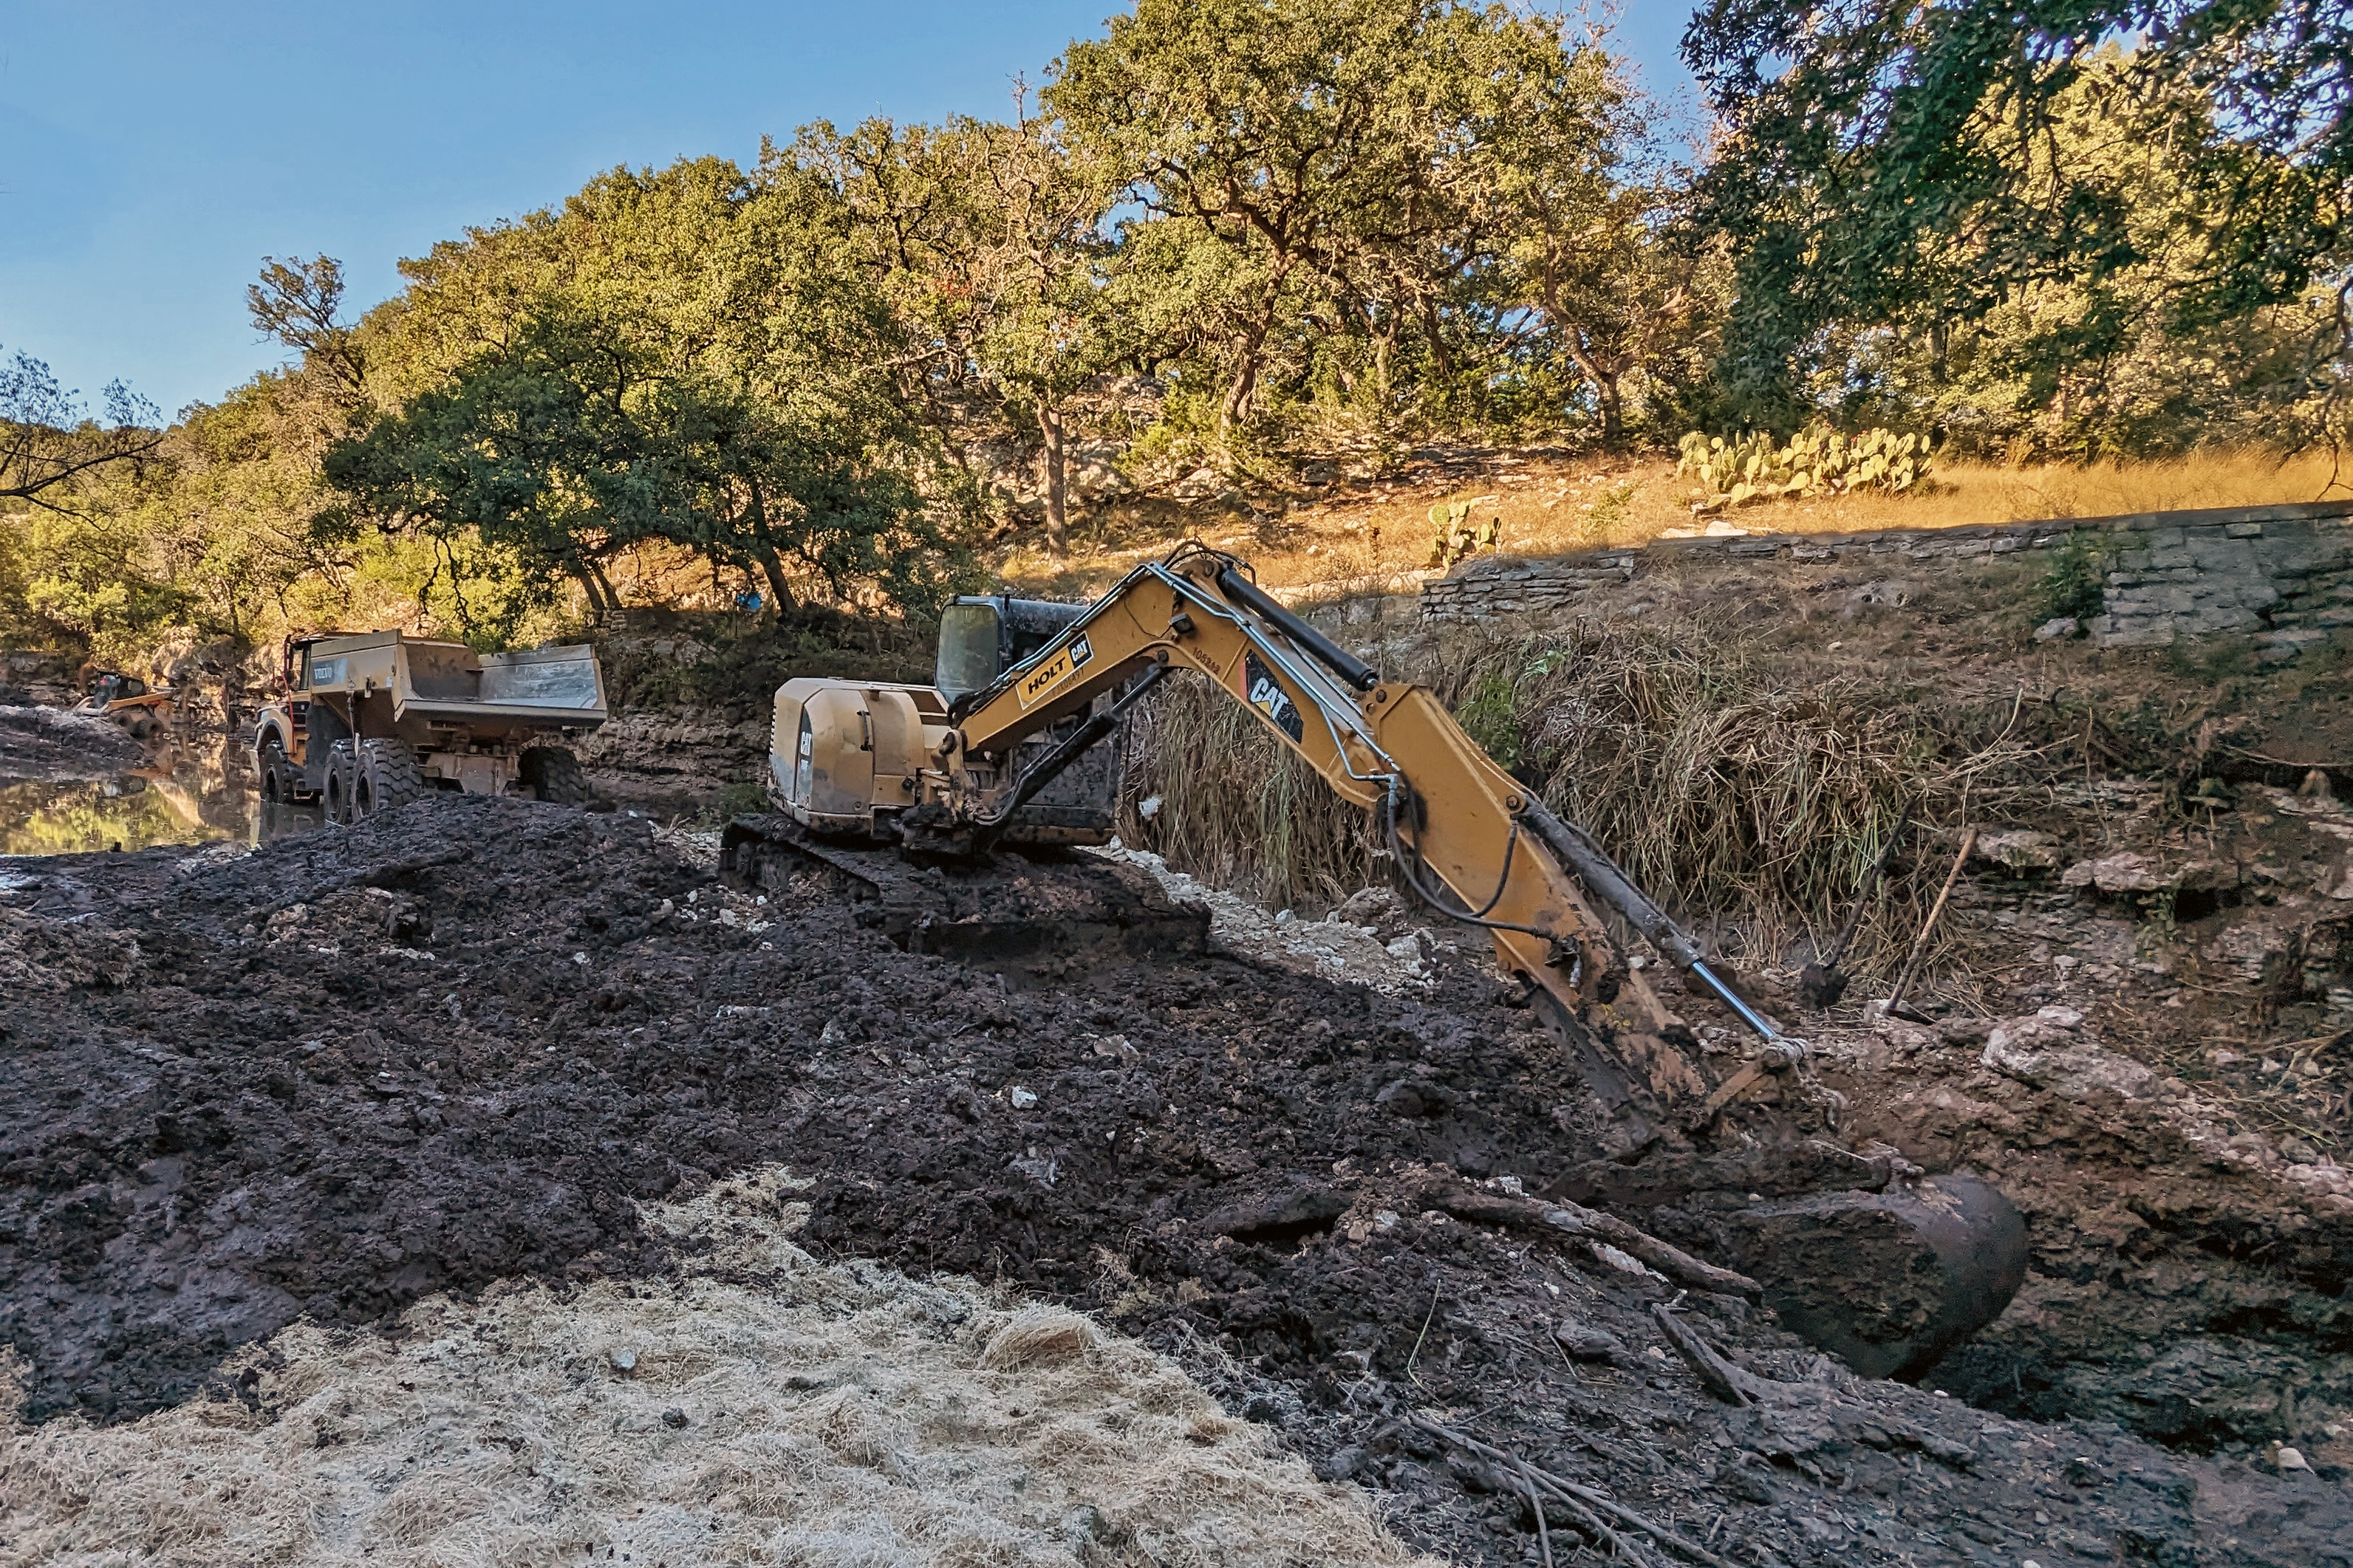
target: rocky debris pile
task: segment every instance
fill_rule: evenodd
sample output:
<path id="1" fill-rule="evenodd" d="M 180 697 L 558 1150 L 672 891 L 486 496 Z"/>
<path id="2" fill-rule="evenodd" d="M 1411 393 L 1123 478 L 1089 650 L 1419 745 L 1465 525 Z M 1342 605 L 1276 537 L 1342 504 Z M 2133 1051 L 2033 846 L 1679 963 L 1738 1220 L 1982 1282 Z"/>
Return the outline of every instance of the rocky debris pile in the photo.
<path id="1" fill-rule="evenodd" d="M 768 752 L 768 721 L 764 711 L 682 709 L 674 710 L 639 710 L 617 714 L 573 747 L 599 798 L 673 811 L 718 807 L 731 784 L 758 779 Z"/>
<path id="2" fill-rule="evenodd" d="M 1149 870 L 1174 900 L 1202 904 L 1209 910 L 1212 939 L 1226 950 L 1324 980 L 1356 982 L 1392 995 L 1428 988 L 1431 983 L 1430 961 L 1441 952 L 1456 956 L 1463 952 L 1451 929 L 1443 935 L 1424 921 L 1416 921 L 1388 889 L 1366 889 L 1320 920 L 1307 921 L 1288 910 L 1275 912 L 1170 868 L 1161 856 L 1114 843 L 1095 854 Z"/>
<path id="3" fill-rule="evenodd" d="M 2052 1004 L 2012 1018 L 1949 1020 L 1934 1027 L 1883 1018 L 1870 1031 L 1828 1030 L 1814 1042 L 1827 1081 L 1848 1098 L 1850 1133 L 1883 1139 L 1936 1167 L 1989 1171 L 2028 1217 L 2033 1260 L 2028 1281 L 2001 1318 L 1926 1378 L 1989 1407 L 2041 1418 L 2105 1419 L 2170 1444 L 2251 1454 L 2281 1440 L 2353 1467 L 2353 1313 L 2339 1295 L 2353 1263 L 2353 1172 L 2302 1142 L 2240 1130 L 2211 1091 L 2109 1047 L 2082 1009 Z"/>
<path id="4" fill-rule="evenodd" d="M 51 654 L 29 650 L 0 649 L 0 706 L 69 707 L 76 700 L 71 662 Z"/>
<path id="5" fill-rule="evenodd" d="M 1339 1485 L 1377 1489 L 1403 1536 L 1461 1562 L 1511 1563 L 1611 1538 L 1658 1562 L 1688 1554 L 1626 1512 L 1718 1559 L 1749 1563 L 2152 1561 L 2353 1563 L 2343 1460 L 2323 1432 L 2294 1443 L 2308 1470 L 2256 1449 L 2214 1460 L 2166 1455 L 2112 1426 L 2029 1426 L 1918 1389 L 1845 1376 L 1672 1229 L 1780 1191 L 1732 1119 L 1721 1181 L 1699 1194 L 1663 1164 L 1672 1149 L 1611 1146 L 1562 1046 L 1489 970 L 1440 946 L 1397 994 L 1232 952 L 1178 963 L 1113 963 L 1050 985 L 899 949 L 813 889 L 735 893 L 628 816 L 461 796 L 202 861 L 176 852 L 16 862 L 0 899 L 7 951 L 64 987 L 16 990 L 0 1019 L 0 1327 L 21 1359 L 29 1417 L 137 1418 L 241 1375 L 230 1355 L 295 1321 L 353 1326 L 520 1276 L 582 1290 L 679 1277 L 714 1242 L 645 1223 L 641 1204 L 686 1205 L 774 1163 L 808 1173 L 812 1186 L 744 1200 L 807 1213 L 809 1251 L 969 1276 L 1076 1302 L 1184 1360 L 1240 1417 L 1275 1431 Z M 1913 1050 L 1914 1107 L 1856 1105 L 1923 1164 L 1953 1114 L 1928 1102 L 1940 1085 L 1995 1109 L 1966 1149 L 2021 1164 L 2041 1239 L 2065 1235 L 2060 1176 L 2073 1163 L 2077 1213 L 2121 1223 L 2148 1194 L 2180 1216 L 2202 1202 L 2255 1247 L 2305 1247 L 2240 1186 L 2102 1190 L 2089 1166 L 2105 1112 L 1984 1068 L 1985 1039 Z M 2084 1129 L 2017 1160 L 2013 1094 L 2068 1107 Z M 1497 1461 L 1434 1434 L 1421 1416 L 1613 1504 L 1528 1494 Z M 1805 1404 L 1757 1398 L 1691 1345 L 1751 1377 L 1820 1390 Z M 1883 1171 L 1875 1155 L 1831 1147 L 1822 1162 Z"/>

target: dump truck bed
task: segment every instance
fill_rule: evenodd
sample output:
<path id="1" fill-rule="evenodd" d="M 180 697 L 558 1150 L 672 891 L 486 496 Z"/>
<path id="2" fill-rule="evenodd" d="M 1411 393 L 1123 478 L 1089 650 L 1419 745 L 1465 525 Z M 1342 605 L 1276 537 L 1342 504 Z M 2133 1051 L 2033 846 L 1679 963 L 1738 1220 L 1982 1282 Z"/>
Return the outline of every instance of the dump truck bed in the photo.
<path id="1" fill-rule="evenodd" d="M 308 648 L 308 689 L 311 695 L 390 693 L 396 721 L 411 718 L 451 721 L 477 726 L 505 721 L 538 728 L 593 729 L 608 717 L 600 668 L 591 646 L 575 645 L 482 655 L 460 643 L 410 637 L 396 631 L 322 639 Z"/>

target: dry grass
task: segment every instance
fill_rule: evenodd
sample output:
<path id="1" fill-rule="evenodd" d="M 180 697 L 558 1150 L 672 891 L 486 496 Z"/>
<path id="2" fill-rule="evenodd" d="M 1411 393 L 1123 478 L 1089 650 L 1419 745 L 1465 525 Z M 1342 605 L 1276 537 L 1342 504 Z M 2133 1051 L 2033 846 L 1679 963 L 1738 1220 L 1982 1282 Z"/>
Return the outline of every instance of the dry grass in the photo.
<path id="1" fill-rule="evenodd" d="M 1645 888 L 1673 910 L 1730 926 L 1724 938 L 1732 954 L 1778 963 L 1790 938 L 1824 932 L 1847 912 L 1855 886 L 1908 804 L 1926 825 L 1987 820 L 2042 790 L 2033 752 L 2003 731 L 2003 711 L 1966 712 L 1850 675 L 1797 680 L 1779 675 L 1734 626 L 1659 615 L 1641 621 L 1561 621 L 1539 634 L 1455 626 L 1385 649 L 1385 670 L 1430 686 L 1489 753 L 1539 790 L 1557 811 L 1592 829 Z M 1345 804 L 1232 702 L 1198 681 L 1177 681 L 1132 731 L 1123 836 L 1185 869 L 1279 907 L 1322 908 L 1381 878 L 1364 813 Z M 1918 889 L 1907 881 L 1885 895 L 1858 937 L 1852 963 L 1865 972 L 1894 964 L 1918 920 Z M 1163 805 L 1148 822 L 1134 806 L 1155 794 Z"/>
<path id="2" fill-rule="evenodd" d="M 1247 708 L 1205 680 L 1187 678 L 1166 682 L 1126 727 L 1122 832 L 1124 841 L 1160 855 L 1182 871 L 1277 910 L 1301 905 L 1328 908 L 1366 884 L 1370 862 L 1366 812 L 1337 796 L 1315 770 L 1271 738 Z M 1161 805 L 1149 821 L 1137 813 L 1142 802 L 1157 795 Z"/>
<path id="3" fill-rule="evenodd" d="M 1519 458 L 1490 457 L 1469 482 L 1408 473 L 1390 483 L 1364 483 L 1331 499 L 1286 507 L 1268 502 L 1260 517 L 1162 506 L 1109 508 L 1079 527 L 1076 558 L 1060 568 L 1027 545 L 996 563 L 998 575 L 1019 591 L 1076 599 L 1096 595 L 1127 571 L 1192 534 L 1251 559 L 1262 583 L 1328 595 L 1402 588 L 1430 564 L 1432 503 L 1472 502 L 1474 517 L 1502 517 L 1501 550 L 1534 557 L 1640 543 L 1692 526 L 1689 478 L 1677 479 L 1672 460 L 1634 464 Z M 1956 464 L 1936 468 L 1937 489 L 1921 496 L 1856 495 L 1742 508 L 1726 521 L 1750 531 L 1811 532 L 1942 527 L 2182 509 L 2307 501 L 2348 493 L 2327 453 L 2285 458 L 2257 448 L 2205 451 L 2172 460 L 2075 467 Z"/>
<path id="4" fill-rule="evenodd" d="M 535 1283 L 495 1290 L 475 1304 L 436 1297 L 411 1309 L 396 1336 L 296 1326 L 234 1358 L 254 1372 L 257 1404 L 209 1399 L 111 1429 L 66 1421 L 0 1430 L 0 1563 L 557 1563 L 628 1559 L 647 1568 L 727 1563 L 850 1565 L 1403 1564 L 1419 1562 L 1382 1529 L 1361 1492 L 1320 1484 L 1254 1425 L 1230 1419 L 1174 1363 L 1060 1309 L 1010 1306 L 966 1280 L 913 1281 L 867 1263 L 821 1267 L 786 1239 L 798 1206 L 773 1170 L 647 1216 L 659 1227 L 714 1243 L 702 1271 L 663 1284 L 602 1283 L 567 1294 Z"/>

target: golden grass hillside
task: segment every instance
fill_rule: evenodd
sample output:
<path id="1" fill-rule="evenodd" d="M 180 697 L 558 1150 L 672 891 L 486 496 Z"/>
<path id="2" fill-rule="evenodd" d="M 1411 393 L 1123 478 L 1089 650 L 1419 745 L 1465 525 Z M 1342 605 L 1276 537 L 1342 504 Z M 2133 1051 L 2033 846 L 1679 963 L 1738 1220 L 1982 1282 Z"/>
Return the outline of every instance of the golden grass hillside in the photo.
<path id="1" fill-rule="evenodd" d="M 998 577 L 1018 591 L 1074 599 L 1097 595 L 1133 567 L 1192 535 L 1251 559 L 1263 584 L 1325 596 L 1353 591 L 1398 591 L 1431 564 L 1433 503 L 1467 501 L 1475 520 L 1501 518 L 1499 551 L 1531 557 L 1642 543 L 1694 523 L 1691 478 L 1676 476 L 1673 461 L 1615 462 L 1495 452 L 1464 464 L 1407 469 L 1392 480 L 1354 482 L 1317 500 L 1257 501 L 1252 510 L 1135 504 L 1108 506 L 1077 529 L 1072 560 L 1059 565 L 1026 544 L 994 563 Z M 1717 516 L 1748 531 L 1821 532 L 1954 526 L 2298 501 L 2353 495 L 2327 452 L 2287 458 L 2253 448 L 2219 448 L 2168 460 L 2074 466 L 1939 465 L 1928 494 L 1862 495 L 1748 506 Z"/>

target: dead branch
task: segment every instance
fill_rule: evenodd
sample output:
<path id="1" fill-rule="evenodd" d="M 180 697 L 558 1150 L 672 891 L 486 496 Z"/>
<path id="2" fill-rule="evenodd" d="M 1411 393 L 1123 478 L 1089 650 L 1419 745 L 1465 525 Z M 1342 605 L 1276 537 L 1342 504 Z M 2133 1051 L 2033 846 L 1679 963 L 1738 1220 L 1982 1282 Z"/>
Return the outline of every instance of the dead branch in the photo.
<path id="1" fill-rule="evenodd" d="M 1539 1539 L 1540 1559 L 1544 1568 L 1553 1568 L 1554 1561 L 1549 1534 L 1549 1525 L 1545 1514 L 1546 1500 L 1524 1458 L 1517 1468 L 1517 1476 L 1534 1516 Z"/>
<path id="2" fill-rule="evenodd" d="M 1978 836 L 1974 826 L 1967 832 L 1945 883 L 1930 910 L 1888 999 L 1887 1007 L 1891 1013 L 1900 1002 L 1915 977 L 1928 946 L 1929 939 L 1948 900 Z"/>
<path id="3" fill-rule="evenodd" d="M 1776 1402 L 1804 1392 L 1795 1386 L 1756 1376 L 1720 1355 L 1663 1303 L 1653 1303 L 1651 1314 L 1667 1338 L 1712 1394 L 1731 1404 L 1743 1406 Z"/>
<path id="4" fill-rule="evenodd" d="M 1729 1563 L 1703 1546 L 1598 1491 L 1538 1468 L 1519 1456 L 1454 1431 L 1424 1412 L 1413 1412 L 1407 1420 L 1426 1432 L 1523 1475 L 1574 1508 L 1581 1504 L 1606 1514 L 1707 1568 L 1732 1568 Z M 1604 1530 L 1601 1536 L 1617 1549 L 1620 1540 Z"/>
<path id="5" fill-rule="evenodd" d="M 1543 1203 L 1507 1194 L 1455 1187 L 1424 1190 L 1419 1201 L 1461 1219 L 1526 1229 L 1545 1227 L 1577 1237 L 1606 1240 L 1686 1287 L 1753 1298 L 1761 1293 L 1761 1285 L 1744 1275 L 1704 1262 L 1613 1215 L 1568 1202 Z"/>

